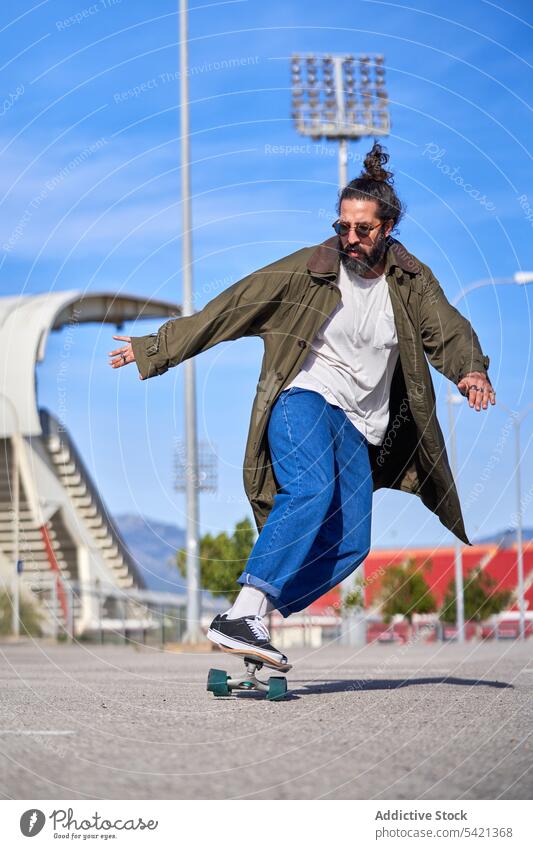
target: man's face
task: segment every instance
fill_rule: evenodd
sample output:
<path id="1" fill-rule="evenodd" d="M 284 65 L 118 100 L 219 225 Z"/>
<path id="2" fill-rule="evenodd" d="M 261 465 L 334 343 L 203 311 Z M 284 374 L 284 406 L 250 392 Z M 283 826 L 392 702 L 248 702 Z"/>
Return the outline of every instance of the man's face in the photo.
<path id="1" fill-rule="evenodd" d="M 379 268 L 386 251 L 386 240 L 393 227 L 392 221 L 381 222 L 377 215 L 377 202 L 373 200 L 367 200 L 347 199 L 342 201 L 339 218 L 341 222 L 352 225 L 349 233 L 343 236 L 339 235 L 341 261 L 346 269 L 361 276 L 366 276 Z M 364 224 L 375 228 L 366 236 L 359 236 L 352 226 L 357 224 Z"/>

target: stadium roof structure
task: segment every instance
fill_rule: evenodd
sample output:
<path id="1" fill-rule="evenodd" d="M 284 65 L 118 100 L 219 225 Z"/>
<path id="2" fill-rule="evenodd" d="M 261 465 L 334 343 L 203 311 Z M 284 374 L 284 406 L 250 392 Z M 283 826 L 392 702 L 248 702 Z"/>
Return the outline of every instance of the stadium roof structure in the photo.
<path id="1" fill-rule="evenodd" d="M 71 290 L 37 295 L 0 296 L 0 349 L 2 353 L 2 364 L 0 372 L 0 400 L 8 400 L 9 410 L 0 402 L 0 409 L 5 411 L 0 417 L 0 437 L 6 437 L 17 431 L 26 436 L 38 435 L 42 433 L 35 388 L 35 366 L 44 360 L 49 333 L 64 327 L 93 322 L 114 324 L 119 328 L 124 322 L 152 318 L 173 318 L 181 315 L 181 308 L 176 303 L 133 295 L 119 294 L 110 292 L 92 293 Z"/>
<path id="2" fill-rule="evenodd" d="M 120 328 L 124 322 L 150 318 L 173 318 L 181 316 L 181 308 L 175 303 L 133 295 L 63 291 L 44 294 L 0 297 L 0 348 L 2 355 L 0 374 L 0 577 L 11 584 L 15 560 L 23 588 L 39 596 L 51 634 L 60 623 L 73 634 L 90 633 L 103 627 L 116 628 L 117 617 L 132 626 L 145 628 L 152 624 L 142 606 L 153 603 L 153 597 L 146 596 L 145 572 L 127 547 L 74 441 L 63 424 L 50 412 L 39 408 L 36 387 L 36 365 L 44 360 L 50 332 L 91 322 L 113 324 Z M 142 603 L 137 595 L 144 592 Z"/>

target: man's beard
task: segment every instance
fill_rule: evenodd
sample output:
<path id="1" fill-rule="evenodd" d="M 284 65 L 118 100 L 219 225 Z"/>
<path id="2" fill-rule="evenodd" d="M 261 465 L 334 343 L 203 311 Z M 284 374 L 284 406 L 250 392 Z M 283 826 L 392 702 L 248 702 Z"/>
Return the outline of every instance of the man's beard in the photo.
<path id="1" fill-rule="evenodd" d="M 372 248 L 368 254 L 364 253 L 361 247 L 355 248 L 361 251 L 361 257 L 353 257 L 348 255 L 340 244 L 340 257 L 346 271 L 363 276 L 369 272 L 383 260 L 387 249 L 387 238 L 381 229 L 377 238 Z M 347 248 L 351 247 L 347 244 Z"/>

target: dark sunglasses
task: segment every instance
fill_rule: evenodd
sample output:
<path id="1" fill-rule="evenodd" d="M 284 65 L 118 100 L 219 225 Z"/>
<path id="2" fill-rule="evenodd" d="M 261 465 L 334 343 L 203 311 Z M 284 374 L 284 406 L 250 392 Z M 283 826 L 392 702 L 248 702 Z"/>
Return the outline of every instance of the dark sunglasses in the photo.
<path id="1" fill-rule="evenodd" d="M 343 236 L 347 236 L 352 228 L 358 237 L 362 238 L 368 236 L 372 231 L 378 227 L 380 227 L 383 222 L 381 222 L 376 225 L 370 225 L 361 223 L 353 225 L 337 220 L 332 225 L 333 228 L 338 235 Z"/>

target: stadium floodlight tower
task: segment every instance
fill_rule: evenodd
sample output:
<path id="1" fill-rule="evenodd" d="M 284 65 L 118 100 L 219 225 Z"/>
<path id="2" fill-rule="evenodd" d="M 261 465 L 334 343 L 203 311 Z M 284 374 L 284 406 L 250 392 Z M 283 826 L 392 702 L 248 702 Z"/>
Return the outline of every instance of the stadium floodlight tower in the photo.
<path id="1" fill-rule="evenodd" d="M 387 93 L 385 87 L 385 68 L 383 54 L 361 54 L 293 54 L 291 58 L 292 88 L 292 108 L 291 115 L 297 131 L 302 135 L 318 141 L 322 138 L 339 141 L 339 160 L 338 175 L 340 192 L 348 184 L 348 142 L 368 136 L 387 136 L 390 131 L 390 122 Z M 341 618 L 341 642 L 353 645 L 362 645 L 366 641 L 364 617 L 361 611 L 352 617 L 343 614 Z M 341 595 L 343 602 L 352 591 L 361 591 L 364 569 L 364 564 L 354 582 L 352 575 L 341 584 Z"/>
<path id="2" fill-rule="evenodd" d="M 367 136 L 387 136 L 390 131 L 390 123 L 387 94 L 385 88 L 385 75 L 384 56 L 376 54 L 339 55 L 327 54 L 294 54 L 291 61 L 292 79 L 292 118 L 299 133 L 317 140 L 324 138 L 339 141 L 339 185 L 341 189 L 347 185 L 348 142 Z"/>
<path id="3" fill-rule="evenodd" d="M 199 491 L 216 493 L 218 488 L 218 479 L 217 458 L 216 454 L 205 440 L 200 440 L 197 444 L 198 452 L 195 485 Z M 189 471 L 187 465 L 187 446 L 185 441 L 178 438 L 175 442 L 175 458 L 174 462 L 175 480 L 175 491 L 187 492 L 187 482 Z"/>

